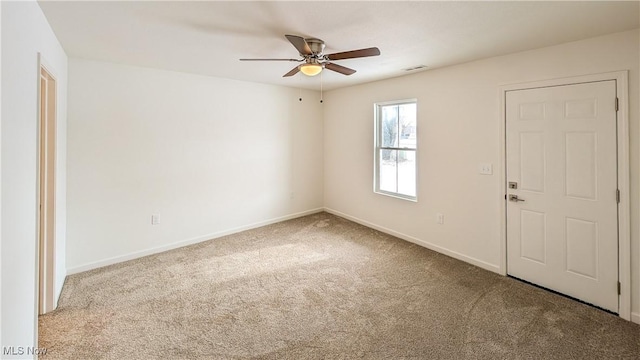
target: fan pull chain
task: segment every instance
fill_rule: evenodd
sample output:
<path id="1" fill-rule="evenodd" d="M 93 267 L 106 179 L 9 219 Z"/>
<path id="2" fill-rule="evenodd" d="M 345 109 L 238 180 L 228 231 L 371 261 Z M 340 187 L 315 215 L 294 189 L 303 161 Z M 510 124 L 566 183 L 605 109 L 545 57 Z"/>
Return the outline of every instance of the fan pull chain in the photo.
<path id="1" fill-rule="evenodd" d="M 299 101 L 301 102 L 303 101 L 302 94 L 302 89 L 301 85 L 302 83 L 302 79 L 301 75 L 298 75 L 299 89 Z"/>
<path id="2" fill-rule="evenodd" d="M 323 72 L 320 72 L 320 103 L 323 103 Z"/>

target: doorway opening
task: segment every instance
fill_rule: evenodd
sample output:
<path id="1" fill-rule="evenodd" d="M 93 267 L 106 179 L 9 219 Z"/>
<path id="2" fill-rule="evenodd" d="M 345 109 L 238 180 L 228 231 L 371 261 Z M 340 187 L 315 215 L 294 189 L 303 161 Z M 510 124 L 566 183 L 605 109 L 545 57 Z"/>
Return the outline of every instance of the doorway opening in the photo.
<path id="1" fill-rule="evenodd" d="M 57 90 L 55 77 L 41 63 L 40 67 L 39 106 L 39 166 L 38 229 L 38 314 L 43 314 L 55 309 L 55 222 L 56 158 L 56 104 Z"/>

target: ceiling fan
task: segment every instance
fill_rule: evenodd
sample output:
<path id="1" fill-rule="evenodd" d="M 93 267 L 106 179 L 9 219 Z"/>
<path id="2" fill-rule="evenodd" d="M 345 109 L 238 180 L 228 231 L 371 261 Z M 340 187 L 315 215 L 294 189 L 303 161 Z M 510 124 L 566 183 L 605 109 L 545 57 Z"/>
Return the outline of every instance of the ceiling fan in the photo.
<path id="1" fill-rule="evenodd" d="M 332 61 L 381 55 L 379 49 L 375 47 L 329 54 L 325 55 L 323 52 L 325 47 L 324 41 L 316 38 L 305 38 L 294 35 L 284 35 L 298 51 L 302 59 L 270 59 L 266 58 L 256 59 L 240 59 L 240 61 L 282 61 L 303 62 L 303 64 L 297 66 L 282 76 L 286 77 L 292 76 L 300 72 L 308 76 L 314 76 L 320 73 L 324 68 L 346 75 L 351 75 L 357 71 L 334 63 Z"/>

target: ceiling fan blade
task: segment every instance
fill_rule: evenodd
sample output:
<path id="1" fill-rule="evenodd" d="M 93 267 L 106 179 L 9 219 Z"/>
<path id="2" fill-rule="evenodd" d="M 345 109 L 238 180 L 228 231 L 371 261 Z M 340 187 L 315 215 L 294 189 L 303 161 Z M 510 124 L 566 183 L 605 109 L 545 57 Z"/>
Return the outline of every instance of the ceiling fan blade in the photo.
<path id="1" fill-rule="evenodd" d="M 263 58 L 243 58 L 238 60 L 243 61 L 286 61 L 299 62 L 303 60 L 299 59 L 281 59 Z"/>
<path id="2" fill-rule="evenodd" d="M 294 75 L 298 73 L 299 71 L 299 67 L 297 66 L 284 75 L 282 76 L 285 77 L 289 77 Z"/>
<path id="3" fill-rule="evenodd" d="M 356 72 L 356 70 L 351 69 L 337 64 L 331 63 L 325 63 L 324 65 L 327 69 L 346 75 L 350 75 Z"/>
<path id="4" fill-rule="evenodd" d="M 300 55 L 309 55 L 313 54 L 309 46 L 305 40 L 305 39 L 299 36 L 291 35 L 284 35 L 298 51 Z"/>
<path id="5" fill-rule="evenodd" d="M 328 60 L 338 60 L 356 58 L 374 56 L 380 55 L 380 50 L 376 47 L 369 48 L 356 50 L 341 52 L 327 55 L 324 57 Z"/>

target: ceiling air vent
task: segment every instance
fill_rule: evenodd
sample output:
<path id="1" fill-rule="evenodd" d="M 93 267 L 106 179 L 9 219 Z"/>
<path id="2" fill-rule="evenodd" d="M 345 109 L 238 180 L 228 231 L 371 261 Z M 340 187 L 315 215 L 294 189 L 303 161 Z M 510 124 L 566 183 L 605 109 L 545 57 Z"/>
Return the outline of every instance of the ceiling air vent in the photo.
<path id="1" fill-rule="evenodd" d="M 403 69 L 406 72 L 419 70 L 427 68 L 427 66 L 425 65 L 420 65 L 416 66 Z"/>

